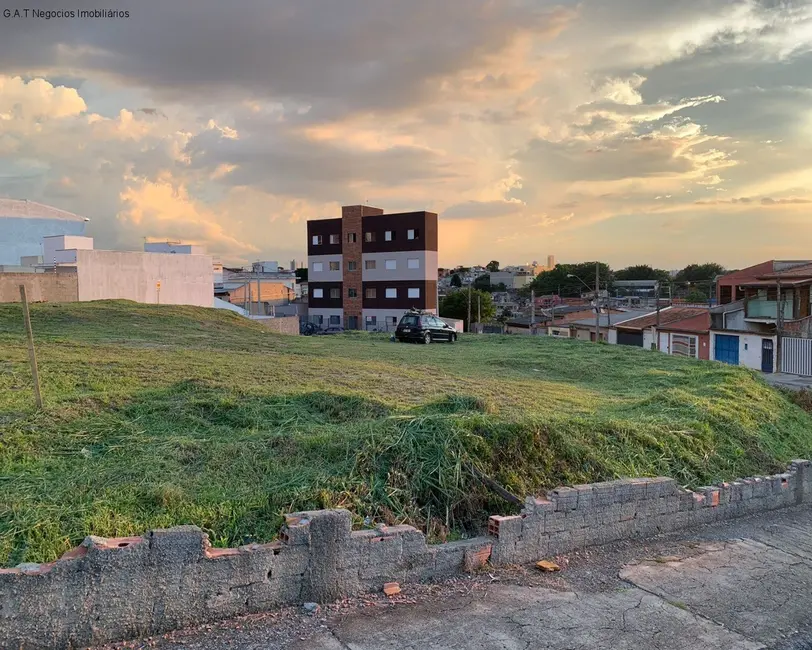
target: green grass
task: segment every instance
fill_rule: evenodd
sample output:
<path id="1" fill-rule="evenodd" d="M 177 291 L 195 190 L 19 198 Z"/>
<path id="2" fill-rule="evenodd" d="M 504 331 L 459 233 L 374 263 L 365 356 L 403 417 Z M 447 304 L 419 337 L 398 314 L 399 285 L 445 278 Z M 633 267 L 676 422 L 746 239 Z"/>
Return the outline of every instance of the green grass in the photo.
<path id="1" fill-rule="evenodd" d="M 679 359 L 642 350 L 569 341 L 515 337 L 463 337 L 455 346 L 391 344 L 386 336 L 357 333 L 328 337 L 283 337 L 228 312 L 184 307 L 156 307 L 120 301 L 61 305 L 33 305 L 32 316 L 46 409 L 34 411 L 20 305 L 0 305 L 0 565 L 53 559 L 91 533 L 106 536 L 139 534 L 149 528 L 189 523 L 203 527 L 218 546 L 274 538 L 283 513 L 307 508 L 348 507 L 361 525 L 364 519 L 421 526 L 435 540 L 477 532 L 489 512 L 508 512 L 510 507 L 479 485 L 465 469 L 469 462 L 519 496 L 561 484 L 640 475 L 669 475 L 690 486 L 784 468 L 785 461 L 812 453 L 812 421 L 809 415 L 747 370 Z"/>

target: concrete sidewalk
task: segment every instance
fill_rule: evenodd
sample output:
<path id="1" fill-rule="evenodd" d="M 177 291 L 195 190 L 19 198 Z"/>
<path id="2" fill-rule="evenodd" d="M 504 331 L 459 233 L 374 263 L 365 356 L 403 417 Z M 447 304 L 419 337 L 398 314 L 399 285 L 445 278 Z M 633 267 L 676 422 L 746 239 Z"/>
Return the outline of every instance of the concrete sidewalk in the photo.
<path id="1" fill-rule="evenodd" d="M 109 647 L 215 650 L 229 648 L 315 650 L 455 649 L 648 650 L 681 650 L 711 648 L 715 650 L 798 650 L 812 647 L 812 511 L 805 506 L 664 537 L 647 544 L 627 543 L 592 549 L 558 559 L 563 571 L 544 575 L 529 567 L 495 571 L 438 585 L 403 585 L 403 593 L 391 601 L 380 595 L 333 604 L 310 617 L 297 608 L 176 633 L 161 638 Z"/>

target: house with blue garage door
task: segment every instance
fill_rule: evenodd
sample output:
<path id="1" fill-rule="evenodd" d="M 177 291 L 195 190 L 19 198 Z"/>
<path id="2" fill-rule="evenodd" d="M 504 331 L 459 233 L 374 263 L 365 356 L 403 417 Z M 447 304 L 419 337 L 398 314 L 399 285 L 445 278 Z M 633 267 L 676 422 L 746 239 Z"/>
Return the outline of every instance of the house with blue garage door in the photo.
<path id="1" fill-rule="evenodd" d="M 733 365 L 740 365 L 768 373 L 781 371 L 799 374 L 812 374 L 812 355 L 806 353 L 806 348 L 812 348 L 812 342 L 808 337 L 812 320 L 812 262 L 807 260 L 791 261 L 771 260 L 717 278 L 717 306 L 711 310 L 711 359 Z M 778 358 L 778 336 L 783 340 L 781 359 Z"/>

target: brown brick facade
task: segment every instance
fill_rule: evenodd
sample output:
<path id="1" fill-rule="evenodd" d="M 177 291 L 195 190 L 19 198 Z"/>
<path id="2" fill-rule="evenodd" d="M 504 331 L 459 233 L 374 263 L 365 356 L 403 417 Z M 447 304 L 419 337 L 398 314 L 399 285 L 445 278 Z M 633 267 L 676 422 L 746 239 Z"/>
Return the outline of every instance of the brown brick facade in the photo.
<path id="1" fill-rule="evenodd" d="M 383 209 L 362 205 L 342 207 L 342 255 L 344 328 L 349 329 L 363 327 L 362 307 L 363 293 L 362 271 L 363 227 L 363 216 L 383 215 Z M 355 297 L 349 297 L 352 289 L 355 293 Z M 349 269 L 354 262 L 354 270 Z"/>

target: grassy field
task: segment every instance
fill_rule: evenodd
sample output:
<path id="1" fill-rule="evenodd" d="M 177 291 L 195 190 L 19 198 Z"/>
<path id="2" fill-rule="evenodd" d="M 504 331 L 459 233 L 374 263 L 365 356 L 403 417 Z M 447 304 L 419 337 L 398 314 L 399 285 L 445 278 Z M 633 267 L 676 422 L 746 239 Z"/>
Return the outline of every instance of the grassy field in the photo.
<path id="1" fill-rule="evenodd" d="M 475 532 L 489 512 L 509 512 L 509 506 L 480 486 L 466 468 L 469 462 L 520 496 L 562 483 L 577 483 L 630 475 L 670 475 L 688 486 L 783 468 L 786 460 L 812 454 L 811 417 L 748 371 L 617 346 L 524 337 L 465 337 L 455 345 L 393 345 L 386 336 L 355 333 L 332 337 L 283 337 L 225 311 L 104 302 L 64 305 L 34 305 L 32 315 L 46 407 L 41 413 L 34 410 L 20 306 L 0 304 L 0 565 L 51 560 L 92 533 L 105 536 L 139 534 L 148 528 L 190 523 L 203 527 L 218 546 L 274 538 L 284 512 L 341 505 L 352 510 L 358 521 L 412 522 L 436 540 Z"/>

